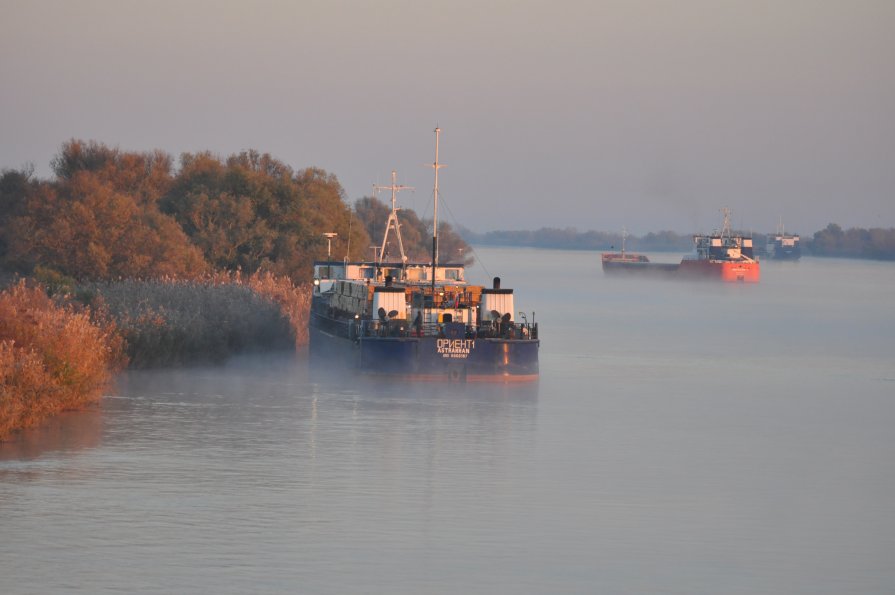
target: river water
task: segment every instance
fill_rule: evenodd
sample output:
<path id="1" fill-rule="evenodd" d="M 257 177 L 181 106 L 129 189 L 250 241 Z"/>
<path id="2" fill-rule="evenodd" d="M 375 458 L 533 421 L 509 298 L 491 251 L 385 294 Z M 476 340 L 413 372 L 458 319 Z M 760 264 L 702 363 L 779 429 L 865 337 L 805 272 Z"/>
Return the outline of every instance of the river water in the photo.
<path id="1" fill-rule="evenodd" d="M 517 310 L 535 311 L 541 330 L 541 380 L 532 386 L 455 387 L 376 382 L 310 366 L 304 354 L 240 357 L 225 366 L 123 373 L 98 410 L 63 415 L 0 449 L 0 593 L 447 593 L 892 594 L 895 582 L 895 264 L 806 258 L 797 263 L 763 262 L 761 284 L 739 285 L 603 277 L 597 253 L 478 248 L 481 264 L 469 272 L 480 283 L 495 273 L 516 290 Z"/>

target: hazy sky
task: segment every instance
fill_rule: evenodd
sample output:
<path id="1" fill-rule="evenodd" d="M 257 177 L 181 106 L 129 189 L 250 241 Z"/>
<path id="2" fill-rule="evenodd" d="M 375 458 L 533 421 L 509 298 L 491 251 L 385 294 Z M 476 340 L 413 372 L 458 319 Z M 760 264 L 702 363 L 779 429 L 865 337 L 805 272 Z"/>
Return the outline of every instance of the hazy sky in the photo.
<path id="1" fill-rule="evenodd" d="M 32 162 L 39 176 L 50 176 L 49 162 L 68 138 L 92 139 L 126 150 L 162 149 L 174 154 L 208 149 L 223 156 L 254 147 L 298 168 L 317 165 L 338 176 L 352 202 L 398 171 L 399 182 L 418 188 L 399 195 L 402 204 L 430 217 L 434 126 L 442 127 L 440 187 L 453 221 L 477 230 L 575 226 L 579 229 L 708 231 L 719 223 L 719 207 L 730 206 L 736 226 L 771 232 L 781 216 L 789 229 L 810 234 L 832 221 L 845 226 L 895 227 L 895 0 L 694 0 L 396 1 L 293 0 L 280 2 L 0 0 L 0 167 L 17 168 Z"/>

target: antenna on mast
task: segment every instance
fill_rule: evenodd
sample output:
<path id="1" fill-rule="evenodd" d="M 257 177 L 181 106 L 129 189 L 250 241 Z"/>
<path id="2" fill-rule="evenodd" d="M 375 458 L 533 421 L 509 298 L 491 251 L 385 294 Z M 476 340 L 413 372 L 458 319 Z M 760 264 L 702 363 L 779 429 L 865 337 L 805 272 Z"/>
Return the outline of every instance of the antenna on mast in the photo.
<path id="1" fill-rule="evenodd" d="M 438 203 L 438 170 L 447 165 L 438 163 L 439 151 L 439 140 L 441 129 L 436 126 L 435 131 L 435 160 L 431 166 L 434 170 L 434 181 L 433 198 L 434 202 L 433 213 L 433 230 L 432 253 L 432 285 L 434 293 L 437 266 L 438 256 L 438 246 L 437 233 L 438 225 L 437 221 Z"/>
<path id="2" fill-rule="evenodd" d="M 397 192 L 408 189 L 413 190 L 413 188 L 405 185 L 398 185 L 396 181 L 396 171 L 392 170 L 392 183 L 390 186 L 374 185 L 374 193 L 379 190 L 391 190 L 391 209 L 386 226 L 381 248 L 379 254 L 378 262 L 380 265 L 387 243 L 389 231 L 394 228 L 398 241 L 400 251 L 402 266 L 407 260 L 404 250 L 400 227 L 397 216 L 396 198 Z"/>

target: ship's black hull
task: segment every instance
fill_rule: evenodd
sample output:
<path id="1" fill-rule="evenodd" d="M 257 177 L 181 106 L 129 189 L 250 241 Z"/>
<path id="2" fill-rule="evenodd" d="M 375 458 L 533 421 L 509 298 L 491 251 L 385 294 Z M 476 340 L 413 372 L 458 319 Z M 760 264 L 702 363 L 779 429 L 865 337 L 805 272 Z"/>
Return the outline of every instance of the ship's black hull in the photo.
<path id="1" fill-rule="evenodd" d="M 775 247 L 772 255 L 773 259 L 778 260 L 798 260 L 801 256 L 801 252 L 799 248 L 787 248 Z"/>
<path id="2" fill-rule="evenodd" d="M 623 275 L 627 274 L 655 276 L 673 276 L 678 272 L 680 265 L 676 263 L 661 263 L 629 261 L 603 261 L 602 266 L 604 273 L 615 275 Z"/>
<path id="3" fill-rule="evenodd" d="M 539 339 L 512 339 L 493 337 L 459 337 L 455 338 L 428 336 L 352 336 L 352 325 L 350 320 L 334 318 L 312 311 L 309 327 L 310 353 L 316 364 L 333 363 L 366 373 L 419 380 L 473 382 L 526 382 L 538 379 L 538 361 Z"/>

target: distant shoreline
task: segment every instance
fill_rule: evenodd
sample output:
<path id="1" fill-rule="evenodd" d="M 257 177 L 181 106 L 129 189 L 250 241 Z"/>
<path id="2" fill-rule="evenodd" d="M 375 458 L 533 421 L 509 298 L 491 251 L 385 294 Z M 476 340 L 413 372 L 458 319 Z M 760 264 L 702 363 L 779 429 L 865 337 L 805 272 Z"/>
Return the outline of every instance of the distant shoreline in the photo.
<path id="1" fill-rule="evenodd" d="M 593 231 L 579 232 L 575 227 L 563 228 L 541 228 L 537 230 L 501 230 L 479 233 L 461 228 L 461 237 L 472 246 L 519 247 L 583 251 L 601 251 L 620 250 L 623 242 L 626 250 L 644 252 L 688 252 L 692 250 L 692 234 L 680 234 L 670 231 L 650 232 L 642 236 L 628 235 L 623 237 L 622 233 Z M 846 258 L 869 260 L 895 260 L 895 228 L 850 228 L 845 230 L 832 222 L 824 229 L 809 235 L 800 236 L 803 254 L 812 256 Z M 750 233 L 760 255 L 771 234 Z"/>

